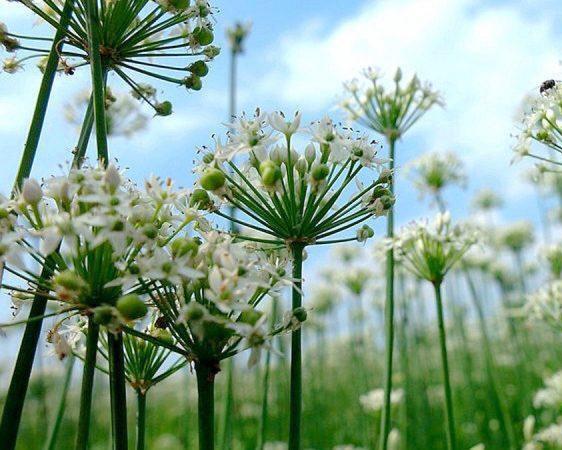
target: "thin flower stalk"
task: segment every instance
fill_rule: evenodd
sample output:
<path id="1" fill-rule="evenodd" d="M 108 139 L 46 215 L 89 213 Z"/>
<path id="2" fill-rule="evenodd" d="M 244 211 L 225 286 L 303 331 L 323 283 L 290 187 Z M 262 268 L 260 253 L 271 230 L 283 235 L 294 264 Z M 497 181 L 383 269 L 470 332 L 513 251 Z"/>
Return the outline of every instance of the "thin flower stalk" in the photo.
<path id="1" fill-rule="evenodd" d="M 450 377 L 449 362 L 441 287 L 446 275 L 454 265 L 458 263 L 476 241 L 476 233 L 468 227 L 452 226 L 449 213 L 438 215 L 434 223 L 430 224 L 426 222 L 413 223 L 403 229 L 399 235 L 392 240 L 387 240 L 387 245 L 392 246 L 404 267 L 418 277 L 428 281 L 433 285 L 437 310 L 439 339 L 444 388 L 446 420 L 447 448 L 453 450 L 457 449 L 457 444 Z"/>
<path id="2" fill-rule="evenodd" d="M 394 84 L 393 89 L 387 91 L 380 81 L 381 75 L 377 70 L 371 68 L 364 70 L 365 87 L 356 79 L 344 85 L 348 96 L 340 105 L 348 114 L 350 120 L 358 123 L 384 137 L 389 148 L 390 171 L 394 171 L 396 142 L 433 106 L 443 104 L 439 94 L 428 84 L 422 84 L 415 74 L 408 83 L 403 83 L 403 75 L 401 69 L 397 69 L 393 79 Z M 393 249 L 389 248 L 386 257 L 386 292 L 385 315 L 385 394 L 386 404 L 381 419 L 380 450 L 388 450 L 388 438 L 391 428 L 391 419 L 390 396 L 392 389 L 392 380 L 395 326 L 394 320 L 395 300 L 395 265 Z M 394 235 L 394 207 L 390 207 L 387 217 L 387 238 L 392 239 Z M 389 190 L 394 194 L 395 182 L 394 176 L 389 185 Z"/>

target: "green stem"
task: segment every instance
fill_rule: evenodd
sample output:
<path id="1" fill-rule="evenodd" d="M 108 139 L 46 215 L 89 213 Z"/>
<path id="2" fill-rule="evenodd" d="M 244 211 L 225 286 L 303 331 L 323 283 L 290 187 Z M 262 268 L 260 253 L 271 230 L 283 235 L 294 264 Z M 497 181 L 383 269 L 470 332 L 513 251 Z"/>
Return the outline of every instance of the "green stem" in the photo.
<path id="1" fill-rule="evenodd" d="M 392 249 L 387 251 L 386 259 L 386 289 L 385 312 L 385 367 L 384 390 L 384 406 L 381 417 L 381 429 L 379 445 L 379 450 L 387 450 L 388 446 L 388 437 L 391 427 L 391 400 L 393 361 L 394 339 L 394 274 L 394 253 Z M 387 238 L 392 239 L 394 235 L 394 207 L 391 207 L 388 213 L 387 222 Z M 389 169 L 394 172 L 395 146 L 395 138 L 389 138 Z M 394 173 L 388 187 L 392 194 L 394 192 Z"/>
<path id="2" fill-rule="evenodd" d="M 16 444 L 23 408 L 37 346 L 42 326 L 42 320 L 33 320 L 26 325 L 4 406 L 0 426 L 0 433 L 4 450 L 13 450 Z M 68 27 L 74 0 L 66 0 L 60 18 L 59 27 L 56 32 L 40 87 L 34 112 L 18 171 L 16 177 L 13 191 L 21 188 L 23 181 L 30 175 L 43 125 L 53 83 L 59 60 L 59 52 L 62 47 L 62 39 Z M 30 319 L 44 315 L 47 301 L 43 296 L 35 296 L 29 315 Z"/>
<path id="3" fill-rule="evenodd" d="M 44 450 L 56 450 L 58 435 L 66 407 L 67 396 L 70 387 L 75 358 L 71 354 L 68 359 L 66 372 L 63 387 L 60 396 L 56 417 L 49 432 L 49 436 L 46 445 L 44 446 Z"/>
<path id="4" fill-rule="evenodd" d="M 269 398 L 270 381 L 271 361 L 271 349 L 268 349 L 266 354 L 265 367 L 263 381 L 263 388 L 262 407 L 257 440 L 256 450 L 263 450 L 266 441 L 267 429 L 268 406 Z M 272 328 L 275 324 L 277 313 L 277 299 L 273 297 L 272 304 L 271 320 L 270 324 Z"/>
<path id="5" fill-rule="evenodd" d="M 60 16 L 59 26 L 53 39 L 53 43 L 47 61 L 41 83 L 33 116 L 14 185 L 14 190 L 21 188 L 23 181 L 30 175 L 38 146 L 54 80 L 59 63 L 60 53 L 62 49 L 65 36 L 70 22 L 74 0 L 66 0 Z"/>
<path id="6" fill-rule="evenodd" d="M 518 448 L 517 444 L 512 420 L 507 401 L 497 376 L 497 371 L 491 348 L 485 314 L 477 292 L 475 284 L 469 272 L 465 269 L 465 275 L 473 303 L 476 309 L 482 336 L 484 346 L 483 347 L 487 371 L 493 393 L 496 397 L 510 450 L 514 450 Z"/>
<path id="7" fill-rule="evenodd" d="M 197 380 L 198 396 L 199 450 L 214 450 L 214 387 L 216 370 L 210 365 L 200 362 L 196 362 L 195 367 Z"/>
<path id="8" fill-rule="evenodd" d="M 232 357 L 227 364 L 227 377 L 226 392 L 224 404 L 223 418 L 221 434 L 221 448 L 224 450 L 230 450 L 232 447 L 232 419 L 233 413 L 234 381 L 234 365 Z"/>
<path id="9" fill-rule="evenodd" d="M 448 450 L 456 450 L 456 442 L 455 427 L 453 409 L 452 394 L 450 382 L 450 375 L 447 350 L 446 335 L 444 320 L 443 308 L 441 292 L 441 282 L 434 282 L 433 284 L 435 292 L 435 296 L 437 308 L 438 322 L 440 345 L 440 350 L 442 362 L 443 377 L 445 398 L 446 419 L 447 445 Z"/>
<path id="10" fill-rule="evenodd" d="M 301 329 L 299 328 L 292 333 L 291 340 L 291 359 L 290 382 L 290 418 L 289 441 L 288 450 L 301 450 L 301 427 L 302 405 L 302 378 Z M 291 247 L 293 262 L 293 268 L 292 275 L 295 282 L 292 292 L 292 306 L 293 310 L 302 306 L 302 273 L 304 245 L 301 243 L 293 243 Z"/>
<path id="11" fill-rule="evenodd" d="M 97 0 L 87 0 L 88 32 L 88 36 L 91 64 L 92 90 L 96 136 L 98 154 L 98 158 L 104 166 L 108 164 L 108 156 L 107 129 L 105 111 L 105 70 L 99 50 L 100 45 L 99 38 L 99 29 L 100 21 L 98 13 Z"/>
<path id="12" fill-rule="evenodd" d="M 126 397 L 125 374 L 123 343 L 123 337 L 121 332 L 116 334 L 112 333 L 108 333 L 109 374 L 110 382 L 110 388 L 112 427 L 113 450 L 127 450 L 128 445 L 127 430 L 127 414 Z"/>
<path id="13" fill-rule="evenodd" d="M 88 320 L 88 329 L 86 339 L 86 352 L 83 371 L 81 391 L 77 439 L 76 441 L 75 450 L 87 450 L 90 427 L 90 423 L 92 404 L 92 398 L 96 361 L 96 357 L 98 348 L 99 326 L 95 324 L 91 316 Z"/>
<path id="14" fill-rule="evenodd" d="M 74 156 L 72 166 L 74 168 L 78 168 L 82 166 L 84 159 L 86 151 L 91 134 L 93 126 L 94 117 L 93 112 L 93 96 L 90 96 L 90 98 L 84 118 L 77 145 L 74 152 Z"/>
<path id="15" fill-rule="evenodd" d="M 146 424 L 146 394 L 139 390 L 136 391 L 137 399 L 137 415 L 136 430 L 137 434 L 136 443 L 136 450 L 145 450 Z"/>

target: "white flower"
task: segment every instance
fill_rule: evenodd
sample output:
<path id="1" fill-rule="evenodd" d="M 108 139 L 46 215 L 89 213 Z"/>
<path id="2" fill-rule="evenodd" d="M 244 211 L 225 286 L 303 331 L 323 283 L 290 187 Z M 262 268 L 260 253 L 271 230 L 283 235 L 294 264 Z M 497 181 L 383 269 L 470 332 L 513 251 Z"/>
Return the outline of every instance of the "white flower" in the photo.
<path id="1" fill-rule="evenodd" d="M 383 389 L 374 389 L 366 394 L 362 395 L 359 400 L 364 410 L 368 412 L 374 412 L 382 410 L 384 403 L 384 394 L 385 394 Z M 394 405 L 399 403 L 402 401 L 404 393 L 402 389 L 398 389 L 396 390 L 392 390 L 391 395 L 391 404 Z"/>
<path id="2" fill-rule="evenodd" d="M 118 169 L 112 164 L 110 164 L 105 171 L 104 176 L 104 181 L 109 188 L 110 192 L 114 192 L 121 184 L 121 176 Z"/>
<path id="3" fill-rule="evenodd" d="M 287 121 L 284 114 L 281 112 L 274 112 L 269 115 L 268 120 L 271 126 L 276 130 L 282 133 L 286 136 L 289 137 L 299 131 L 302 114 L 300 112 L 296 112 L 293 121 Z"/>
<path id="4" fill-rule="evenodd" d="M 39 183 L 35 179 L 29 178 L 24 181 L 22 188 L 22 197 L 25 202 L 30 205 L 37 205 L 42 198 L 43 198 L 43 194 L 42 189 Z"/>

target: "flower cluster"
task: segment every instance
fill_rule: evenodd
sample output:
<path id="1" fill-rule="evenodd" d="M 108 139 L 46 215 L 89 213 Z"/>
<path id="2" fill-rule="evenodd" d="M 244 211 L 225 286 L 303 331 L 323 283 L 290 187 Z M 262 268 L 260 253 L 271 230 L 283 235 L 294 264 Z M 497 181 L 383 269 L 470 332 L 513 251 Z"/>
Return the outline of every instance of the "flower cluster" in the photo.
<path id="1" fill-rule="evenodd" d="M 435 221 L 431 224 L 426 221 L 414 222 L 403 228 L 389 244 L 395 249 L 397 256 L 407 269 L 419 277 L 436 284 L 441 283 L 443 279 L 452 266 L 459 261 L 477 240 L 476 232 L 467 226 L 452 225 L 449 213 L 437 214 Z"/>
<path id="2" fill-rule="evenodd" d="M 76 2 L 69 21 L 69 26 L 59 43 L 60 51 L 59 70 L 71 76 L 79 68 L 90 64 L 91 59 L 87 18 L 90 13 L 96 15 L 96 28 L 94 32 L 98 41 L 102 64 L 106 71 L 112 71 L 126 83 L 134 97 L 146 101 L 160 115 L 169 115 L 173 106 L 168 101 L 160 102 L 156 99 L 156 89 L 142 81 L 135 81 L 137 77 L 169 82 L 196 91 L 202 88 L 202 79 L 208 72 L 207 62 L 219 54 L 219 49 L 211 44 L 214 40 L 212 20 L 212 8 L 206 0 L 161 0 L 150 2 L 146 0 L 116 0 L 109 2 L 105 0 L 96 0 L 93 11 L 88 11 L 85 2 Z M 21 69 L 24 62 L 33 58 L 40 58 L 39 67 L 43 69 L 50 49 L 44 46 L 53 40 L 45 37 L 24 36 L 9 32 L 6 26 L 0 23 L 0 44 L 6 51 L 19 53 L 4 61 L 4 72 L 14 73 Z M 44 0 L 45 9 L 30 0 L 20 2 L 54 29 L 60 31 L 65 11 L 58 0 Z M 175 58 L 186 62 L 179 65 L 171 63 Z M 184 75 L 177 78 L 173 73 L 179 73 Z M 31 45 L 19 42 L 30 41 Z"/>
<path id="3" fill-rule="evenodd" d="M 558 280 L 552 282 L 545 287 L 534 293 L 527 296 L 527 300 L 524 309 L 525 315 L 532 320 L 543 321 L 551 325 L 556 329 L 560 329 L 562 322 L 562 281 Z"/>
<path id="4" fill-rule="evenodd" d="M 166 249 L 170 258 L 187 257 L 180 269 L 194 274 L 194 280 L 166 278 L 154 283 L 151 298 L 159 313 L 158 326 L 170 332 L 173 341 L 190 360 L 207 364 L 217 371 L 219 362 L 241 351 L 241 347 L 253 349 L 248 363 L 253 366 L 257 361 L 261 350 L 270 337 L 285 330 L 294 323 L 293 316 L 287 318 L 287 324 L 280 325 L 273 330 L 267 330 L 267 316 L 261 308 L 264 298 L 277 294 L 277 290 L 292 283 L 286 274 L 285 261 L 271 253 L 263 252 L 247 243 L 234 241 L 230 235 L 216 231 L 201 232 L 201 239 L 189 239 L 179 238 L 170 242 Z M 303 311 L 293 311 L 297 323 L 304 321 L 307 314 Z M 147 259 L 146 264 L 151 265 L 151 261 Z"/>
<path id="5" fill-rule="evenodd" d="M 140 298 L 151 290 L 137 280 L 152 275 L 157 268 L 166 271 L 165 265 L 147 267 L 143 262 L 161 253 L 163 247 L 190 223 L 206 226 L 206 222 L 190 207 L 187 192 L 173 191 L 171 181 L 164 183 L 155 177 L 147 181 L 144 192 L 124 181 L 116 166 L 110 165 L 107 169 L 99 168 L 72 169 L 69 175 L 50 178 L 41 186 L 35 179 L 27 179 L 15 200 L 3 202 L 1 226 L 6 231 L 0 234 L 0 264 L 6 264 L 5 269 L 29 286 L 5 284 L 1 286 L 14 292 L 18 300 L 39 296 L 62 303 L 63 321 L 77 314 L 92 315 L 95 321 L 115 331 L 124 324 L 147 315 L 147 304 Z M 44 267 L 39 275 L 30 267 L 31 260 L 39 263 Z M 171 268 L 169 272 L 179 272 L 188 278 L 196 275 L 178 268 Z"/>
<path id="6" fill-rule="evenodd" d="M 342 102 L 342 106 L 348 113 L 351 120 L 356 121 L 367 127 L 372 129 L 381 134 L 393 139 L 399 138 L 420 118 L 434 105 L 444 105 L 438 92 L 434 91 L 429 84 L 422 84 L 415 74 L 408 83 L 403 83 L 402 70 L 398 68 L 393 79 L 394 83 L 393 89 L 387 89 L 380 83 L 381 75 L 377 70 L 370 68 L 365 70 L 363 74 L 367 85 L 363 87 L 358 80 L 354 80 L 344 85 L 349 97 Z"/>
<path id="7" fill-rule="evenodd" d="M 301 115 L 297 113 L 291 122 L 281 113 L 266 114 L 258 110 L 253 117 L 242 116 L 232 126 L 225 146 L 219 140 L 214 151 L 205 149 L 201 165 L 197 168 L 200 188 L 197 192 L 200 207 L 209 209 L 242 225 L 272 237 L 262 241 L 280 244 L 299 242 L 304 245 L 326 243 L 323 239 L 353 227 L 374 216 L 385 215 L 395 200 L 387 187 L 392 175 L 383 165 L 384 161 L 377 157 L 377 146 L 364 136 L 357 136 L 350 130 L 339 130 L 328 117 L 314 123 L 306 130 L 300 130 Z M 221 212 L 216 204 L 217 199 L 237 208 L 248 217 L 251 223 L 227 216 Z M 303 151 L 298 151 L 292 140 L 293 135 L 299 131 L 310 138 Z M 366 225 L 356 231 L 356 235 L 348 239 L 363 241 L 374 234 Z M 366 169 L 375 169 L 375 176 L 364 185 L 359 182 L 359 175 Z M 358 189 L 355 193 L 349 192 L 355 183 Z M 237 165 L 232 162 L 238 156 Z"/>
<path id="8" fill-rule="evenodd" d="M 518 161 L 524 157 L 529 156 L 546 163 L 545 170 L 560 171 L 556 168 L 562 164 L 559 157 L 562 152 L 562 84 L 550 80 L 549 84 L 543 83 L 540 95 L 533 99 L 528 110 L 523 117 L 521 130 L 517 138 L 517 142 L 514 148 L 515 155 L 512 161 Z M 544 155 L 533 153 L 533 149 L 538 146 L 547 148 L 552 151 Z"/>
<path id="9" fill-rule="evenodd" d="M 441 153 L 435 152 L 427 153 L 412 161 L 409 165 L 414 184 L 422 195 L 427 193 L 432 196 L 438 196 L 443 189 L 450 185 L 457 185 L 464 186 L 467 178 L 464 169 L 464 165 L 455 153 L 451 152 Z"/>
<path id="10" fill-rule="evenodd" d="M 511 251 L 516 253 L 520 252 L 534 241 L 533 227 L 528 221 L 519 221 L 511 224 L 499 230 L 497 238 L 497 243 L 501 246 Z"/>
<path id="11" fill-rule="evenodd" d="M 478 191 L 475 195 L 472 201 L 472 204 L 475 209 L 479 211 L 490 211 L 498 208 L 502 206 L 503 202 L 502 198 L 494 191 L 490 189 L 485 188 Z"/>

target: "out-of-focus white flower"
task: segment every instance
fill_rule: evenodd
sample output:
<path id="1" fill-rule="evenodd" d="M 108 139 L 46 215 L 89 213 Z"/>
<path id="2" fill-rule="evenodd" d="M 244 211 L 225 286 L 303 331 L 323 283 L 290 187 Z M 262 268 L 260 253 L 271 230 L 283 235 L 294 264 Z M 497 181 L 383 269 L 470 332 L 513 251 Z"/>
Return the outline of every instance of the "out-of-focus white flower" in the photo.
<path id="1" fill-rule="evenodd" d="M 532 320 L 545 321 L 557 329 L 562 329 L 562 281 L 557 280 L 550 283 L 545 287 L 534 293 L 528 295 L 524 309 L 524 313 Z"/>
<path id="2" fill-rule="evenodd" d="M 384 403 L 384 394 L 385 394 L 383 389 L 374 389 L 366 394 L 362 395 L 359 400 L 364 410 L 368 412 L 374 412 L 382 410 Z M 402 389 L 396 389 L 391 392 L 391 397 L 390 401 L 392 405 L 396 405 L 402 401 L 404 393 Z"/>

